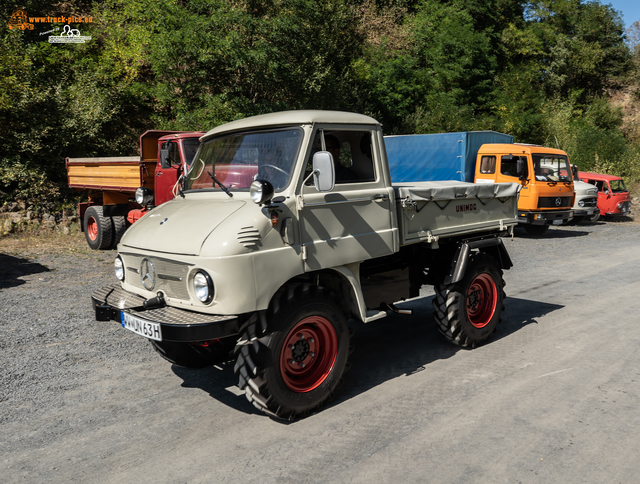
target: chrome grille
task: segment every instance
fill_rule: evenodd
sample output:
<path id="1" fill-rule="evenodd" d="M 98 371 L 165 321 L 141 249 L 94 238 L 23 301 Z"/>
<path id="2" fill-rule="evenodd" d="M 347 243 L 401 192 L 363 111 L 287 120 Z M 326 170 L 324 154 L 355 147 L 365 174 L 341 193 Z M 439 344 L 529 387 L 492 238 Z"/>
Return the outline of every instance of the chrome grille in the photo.
<path id="1" fill-rule="evenodd" d="M 190 299 L 187 287 L 187 277 L 189 270 L 190 264 L 178 262 L 151 256 L 146 258 L 152 263 L 155 270 L 155 285 L 152 292 L 162 291 L 169 297 L 184 300 Z M 140 268 L 142 260 L 146 257 L 136 254 L 120 253 L 122 259 L 126 268 L 126 280 L 135 287 L 146 290 L 142 282 L 140 274 Z"/>
<path id="2" fill-rule="evenodd" d="M 538 208 L 556 208 L 554 209 L 563 208 L 567 208 L 571 207 L 571 196 L 559 196 L 555 197 L 540 197 L 538 201 Z"/>

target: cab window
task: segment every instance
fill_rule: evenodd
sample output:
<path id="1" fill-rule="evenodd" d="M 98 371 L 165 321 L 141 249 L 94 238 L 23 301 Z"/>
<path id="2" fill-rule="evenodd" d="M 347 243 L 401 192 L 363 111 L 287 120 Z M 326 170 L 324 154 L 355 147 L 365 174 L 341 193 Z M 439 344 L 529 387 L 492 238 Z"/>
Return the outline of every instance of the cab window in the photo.
<path id="1" fill-rule="evenodd" d="M 517 173 L 517 163 L 518 157 L 510 156 L 501 156 L 501 165 L 500 170 L 502 175 L 514 177 L 518 176 Z"/>
<path id="2" fill-rule="evenodd" d="M 334 160 L 335 174 L 335 184 L 370 182 L 375 181 L 372 150 L 372 136 L 370 131 L 324 131 L 326 150 L 331 153 Z M 314 139 L 311 152 L 307 160 L 307 165 L 305 177 L 311 173 L 313 155 L 322 149 L 319 130 Z M 314 182 L 309 179 L 306 184 L 310 185 Z"/>
<path id="3" fill-rule="evenodd" d="M 495 174 L 496 156 L 482 156 L 480 166 L 480 174 Z"/>

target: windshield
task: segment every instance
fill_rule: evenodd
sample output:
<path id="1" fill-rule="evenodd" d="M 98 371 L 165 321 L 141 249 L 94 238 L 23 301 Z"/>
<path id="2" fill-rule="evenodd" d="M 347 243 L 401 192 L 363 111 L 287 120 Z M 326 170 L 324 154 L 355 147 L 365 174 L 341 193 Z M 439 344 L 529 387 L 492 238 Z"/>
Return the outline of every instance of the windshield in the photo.
<path id="1" fill-rule="evenodd" d="M 220 189 L 220 183 L 230 190 L 239 189 L 248 189 L 253 181 L 257 178 L 269 181 L 276 191 L 286 187 L 289 183 L 302 137 L 302 130 L 295 128 L 272 131 L 265 131 L 245 133 L 239 133 L 212 139 L 201 144 L 190 171 L 186 177 L 185 190 L 206 189 Z"/>
<path id="2" fill-rule="evenodd" d="M 183 140 L 183 148 L 186 164 L 190 166 L 200 144 L 199 138 L 188 138 Z"/>
<path id="3" fill-rule="evenodd" d="M 625 184 L 624 184 L 623 180 L 610 180 L 609 183 L 611 189 L 614 193 L 625 192 L 627 191 Z"/>
<path id="4" fill-rule="evenodd" d="M 572 173 L 566 156 L 560 155 L 534 154 L 532 155 L 536 180 L 540 181 L 569 183 L 572 182 Z"/>

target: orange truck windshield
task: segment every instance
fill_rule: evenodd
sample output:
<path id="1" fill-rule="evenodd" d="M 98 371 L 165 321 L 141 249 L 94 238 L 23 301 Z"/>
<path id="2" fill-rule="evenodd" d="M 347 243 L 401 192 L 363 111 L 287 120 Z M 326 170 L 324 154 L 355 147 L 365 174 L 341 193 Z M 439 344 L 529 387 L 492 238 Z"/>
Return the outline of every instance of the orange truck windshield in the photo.
<path id="1" fill-rule="evenodd" d="M 535 178 L 539 181 L 570 183 L 573 181 L 571 169 L 567 157 L 562 155 L 540 154 L 532 154 Z"/>

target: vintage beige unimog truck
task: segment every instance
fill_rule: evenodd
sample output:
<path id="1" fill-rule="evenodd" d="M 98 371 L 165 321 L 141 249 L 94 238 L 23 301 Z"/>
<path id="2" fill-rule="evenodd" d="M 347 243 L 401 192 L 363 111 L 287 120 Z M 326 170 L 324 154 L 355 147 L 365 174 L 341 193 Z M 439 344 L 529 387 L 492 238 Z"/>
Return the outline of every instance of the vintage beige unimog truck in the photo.
<path id="1" fill-rule="evenodd" d="M 143 216 L 122 236 L 114 266 L 118 283 L 96 290 L 92 296 L 97 321 L 115 320 L 125 328 L 149 339 L 154 348 L 168 361 L 184 367 L 201 367 L 228 360 L 232 349 L 240 387 L 255 406 L 273 416 L 288 419 L 300 417 L 321 406 L 334 392 L 345 370 L 350 352 L 349 319 L 367 323 L 398 310 L 393 303 L 418 296 L 422 285 L 435 285 L 434 320 L 447 341 L 467 348 L 486 341 L 500 320 L 504 297 L 502 271 L 513 266 L 500 236 L 511 235 L 517 220 L 517 183 L 479 184 L 452 181 L 391 184 L 381 125 L 370 117 L 353 113 L 322 111 L 290 111 L 252 117 L 216 127 L 205 134 L 178 196 Z"/>

